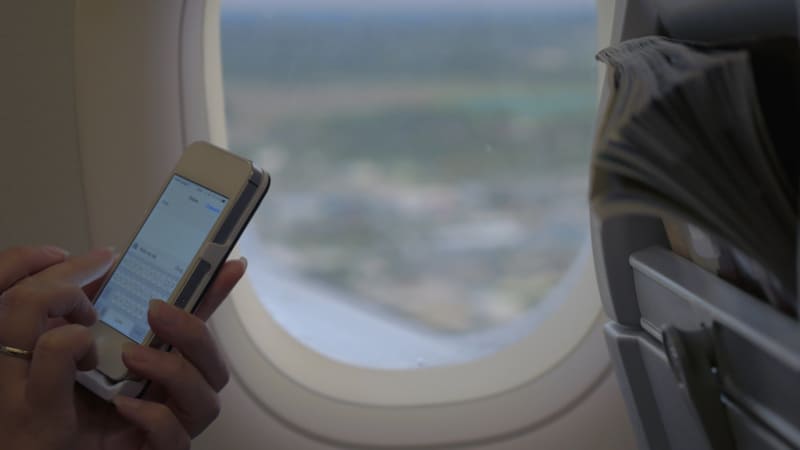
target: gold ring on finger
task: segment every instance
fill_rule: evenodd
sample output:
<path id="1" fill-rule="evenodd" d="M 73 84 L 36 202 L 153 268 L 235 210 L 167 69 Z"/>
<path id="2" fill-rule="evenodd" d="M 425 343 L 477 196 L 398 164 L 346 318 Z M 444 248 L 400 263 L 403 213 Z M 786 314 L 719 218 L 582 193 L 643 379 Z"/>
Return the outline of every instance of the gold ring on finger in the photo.
<path id="1" fill-rule="evenodd" d="M 29 350 L 26 350 L 10 346 L 0 345 L 0 354 L 14 357 L 25 360 L 31 360 L 33 352 Z"/>

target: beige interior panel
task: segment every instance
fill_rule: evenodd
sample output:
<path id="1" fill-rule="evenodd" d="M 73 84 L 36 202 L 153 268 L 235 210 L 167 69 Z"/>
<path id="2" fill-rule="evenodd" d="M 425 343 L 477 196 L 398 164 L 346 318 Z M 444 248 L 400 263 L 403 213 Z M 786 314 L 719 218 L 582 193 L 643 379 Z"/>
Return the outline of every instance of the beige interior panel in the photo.
<path id="1" fill-rule="evenodd" d="M 86 249 L 90 243 L 81 176 L 82 170 L 76 129 L 73 52 L 73 20 L 74 1 L 27 0 L 19 2 L 6 2 L 0 15 L 0 54 L 2 58 L 0 74 L 0 202 L 0 249 L 13 245 L 44 243 L 60 245 L 74 252 Z"/>
<path id="2" fill-rule="evenodd" d="M 130 2 L 109 2 L 105 0 L 78 0 L 75 19 L 76 28 L 75 45 L 78 128 L 84 174 L 85 195 L 93 246 L 114 245 L 120 248 L 124 246 L 141 221 L 150 203 L 179 158 L 183 148 L 179 85 L 180 75 L 180 58 L 179 44 L 183 0 L 154 0 Z"/>

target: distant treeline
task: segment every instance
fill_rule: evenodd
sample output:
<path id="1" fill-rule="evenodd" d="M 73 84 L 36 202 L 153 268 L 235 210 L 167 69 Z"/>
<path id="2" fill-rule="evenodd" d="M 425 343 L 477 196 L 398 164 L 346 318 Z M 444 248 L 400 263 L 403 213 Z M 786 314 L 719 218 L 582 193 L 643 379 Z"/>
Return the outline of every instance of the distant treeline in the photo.
<path id="1" fill-rule="evenodd" d="M 566 81 L 592 77 L 593 54 L 595 50 L 595 17 L 589 13 L 551 14 L 512 11 L 507 13 L 459 14 L 430 13 L 426 14 L 284 14 L 271 16 L 264 14 L 222 13 L 222 47 L 226 78 L 243 79 L 255 78 L 281 83 L 347 80 L 432 80 L 518 81 L 556 79 Z M 547 67 L 546 57 L 558 51 L 558 71 Z"/>

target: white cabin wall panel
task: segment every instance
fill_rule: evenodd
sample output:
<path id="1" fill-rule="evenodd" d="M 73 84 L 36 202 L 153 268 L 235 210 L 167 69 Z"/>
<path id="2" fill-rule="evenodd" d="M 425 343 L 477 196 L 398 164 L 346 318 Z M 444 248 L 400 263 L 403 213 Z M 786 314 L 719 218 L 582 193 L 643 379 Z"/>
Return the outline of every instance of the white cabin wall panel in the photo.
<path id="1" fill-rule="evenodd" d="M 636 450 L 636 442 L 619 389 L 615 375 L 611 372 L 592 394 L 568 413 L 549 424 L 531 433 L 483 447 L 476 447 L 474 450 Z"/>
<path id="2" fill-rule="evenodd" d="M 232 376 L 229 383 L 220 393 L 221 413 L 217 420 L 202 434 L 192 442 L 192 450 L 214 450 L 225 449 L 248 450 L 330 450 L 336 448 L 316 441 L 297 432 L 265 411 L 264 406 L 255 401 L 255 397 L 244 389 L 238 379 Z"/>
<path id="3" fill-rule="evenodd" d="M 0 53 L 2 60 L 0 75 L 0 174 L 0 249 L 12 245 L 44 243 L 60 245 L 74 252 L 82 251 L 90 244 L 81 176 L 81 169 L 75 113 L 73 47 L 73 1 L 26 0 L 5 2 L 0 17 Z"/>
<path id="4" fill-rule="evenodd" d="M 483 450 L 633 450 L 636 445 L 614 375 L 610 373 L 584 401 L 563 415 L 541 427 L 506 438 L 480 444 L 453 448 Z M 244 390 L 238 379 L 234 378 L 221 393 L 222 413 L 216 422 L 192 443 L 195 450 L 214 450 L 224 448 L 243 450 L 261 450 L 266 448 L 277 450 L 328 450 L 346 448 L 329 443 L 324 443 L 308 437 L 286 423 L 278 420 L 253 399 L 256 397 Z"/>
<path id="5" fill-rule="evenodd" d="M 114 245 L 122 249 L 141 221 L 144 213 L 179 158 L 184 147 L 179 86 L 182 0 L 147 0 L 127 2 L 110 2 L 106 0 L 78 0 L 75 17 L 76 89 L 78 101 L 78 125 L 84 172 L 84 180 L 93 245 Z"/>

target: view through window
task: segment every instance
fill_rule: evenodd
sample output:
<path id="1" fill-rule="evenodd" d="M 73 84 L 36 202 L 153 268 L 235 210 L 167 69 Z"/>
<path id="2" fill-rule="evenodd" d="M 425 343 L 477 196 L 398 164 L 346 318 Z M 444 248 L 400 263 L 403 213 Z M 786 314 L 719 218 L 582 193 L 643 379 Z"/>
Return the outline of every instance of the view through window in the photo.
<path id="1" fill-rule="evenodd" d="M 491 329 L 525 313 L 545 298 L 573 261 L 588 235 L 586 192 L 596 98 L 595 25 L 593 3 L 583 0 L 416 1 L 226 0 L 222 12 L 222 51 L 230 148 L 254 160 L 273 174 L 273 185 L 253 227 L 263 245 L 266 265 L 295 274 L 297 279 L 337 294 L 337 298 L 431 332 L 451 335 Z"/>

